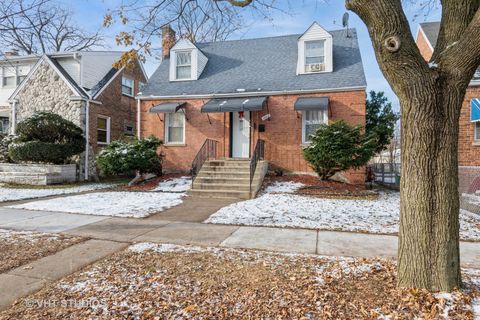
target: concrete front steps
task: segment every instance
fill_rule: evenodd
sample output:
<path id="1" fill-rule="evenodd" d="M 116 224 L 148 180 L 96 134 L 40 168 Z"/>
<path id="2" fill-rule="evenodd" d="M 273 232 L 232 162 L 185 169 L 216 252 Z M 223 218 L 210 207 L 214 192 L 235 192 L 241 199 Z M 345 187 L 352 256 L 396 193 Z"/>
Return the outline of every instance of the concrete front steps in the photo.
<path id="1" fill-rule="evenodd" d="M 262 185 L 264 177 L 268 169 L 268 165 L 267 161 L 259 161 L 256 170 L 252 183 L 252 187 L 250 190 L 250 160 L 243 160 L 228 159 L 224 160 L 213 160 L 205 162 L 194 181 L 192 188 L 187 194 L 204 197 L 221 198 L 248 199 L 254 198 Z"/>

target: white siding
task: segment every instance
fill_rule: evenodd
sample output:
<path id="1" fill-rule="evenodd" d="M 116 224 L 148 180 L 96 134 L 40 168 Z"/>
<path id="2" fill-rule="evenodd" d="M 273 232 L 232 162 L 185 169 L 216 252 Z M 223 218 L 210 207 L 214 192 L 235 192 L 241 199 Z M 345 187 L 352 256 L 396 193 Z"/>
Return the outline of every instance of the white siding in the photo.
<path id="1" fill-rule="evenodd" d="M 297 70 L 297 74 L 302 74 L 306 73 L 304 60 L 305 56 L 305 41 L 321 40 L 325 40 L 325 71 L 322 72 L 333 72 L 333 42 L 332 35 L 329 33 L 316 22 L 309 27 L 309 29 L 298 39 L 298 55 Z"/>
<path id="2" fill-rule="evenodd" d="M 198 51 L 198 57 L 197 74 L 197 79 L 200 77 L 208 61 L 208 59 L 199 49 Z"/>
<path id="3" fill-rule="evenodd" d="M 82 52 L 82 77 L 81 86 L 90 89 L 96 85 L 111 69 L 113 65 L 121 56 L 122 52 Z"/>
<path id="4" fill-rule="evenodd" d="M 68 57 L 62 58 L 64 57 L 54 58 L 70 76 L 76 83 L 80 83 L 80 63 L 72 57 Z"/>
<path id="5" fill-rule="evenodd" d="M 10 62 L 5 69 L 7 69 L 11 72 L 17 73 L 24 76 L 28 73 L 37 60 L 26 62 Z M 9 106 L 8 100 L 15 90 L 17 86 L 13 87 L 3 88 L 2 83 L 3 72 L 4 68 L 0 64 L 0 107 L 5 107 Z"/>

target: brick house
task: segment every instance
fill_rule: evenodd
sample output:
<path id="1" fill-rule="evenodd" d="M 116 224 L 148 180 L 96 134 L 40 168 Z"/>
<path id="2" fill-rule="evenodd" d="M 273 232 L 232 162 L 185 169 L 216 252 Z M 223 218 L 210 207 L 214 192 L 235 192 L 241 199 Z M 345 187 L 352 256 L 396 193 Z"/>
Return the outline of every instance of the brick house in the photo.
<path id="1" fill-rule="evenodd" d="M 58 53 L 39 57 L 26 76 L 15 89 L 8 100 L 10 104 L 11 133 L 15 132 L 16 124 L 38 111 L 48 111 L 56 113 L 80 126 L 83 130 L 87 139 L 87 145 L 86 152 L 80 156 L 78 178 L 89 179 L 96 177 L 95 154 L 103 145 L 107 145 L 110 141 L 127 136 L 135 136 L 135 97 L 138 93 L 141 85 L 148 80 L 141 64 L 137 63 L 133 68 L 114 69 L 111 65 L 120 58 L 121 52 L 108 52 L 90 51 L 88 52 L 78 52 Z"/>
<path id="2" fill-rule="evenodd" d="M 459 141 L 459 169 L 460 191 L 464 192 L 468 191 L 472 183 L 476 177 L 480 176 L 480 112 L 476 113 L 476 109 L 480 110 L 480 68 L 470 83 L 466 93 L 460 116 Z M 437 40 L 440 28 L 440 22 L 426 22 L 420 24 L 417 32 L 416 41 L 422 55 L 427 62 L 431 59 Z M 480 188 L 479 184 L 476 188 Z"/>
<path id="3" fill-rule="evenodd" d="M 355 30 L 341 30 L 328 32 L 317 23 L 313 23 L 303 34 L 208 43 L 193 43 L 186 39 L 176 40 L 174 31 L 169 27 L 163 28 L 163 60 L 138 97 L 138 107 L 139 138 L 154 135 L 164 140 L 165 166 L 166 171 L 189 171 L 196 156 L 207 138 L 214 140 L 218 143 L 218 158 L 250 159 L 259 140 L 264 141 L 265 149 L 264 158 L 269 164 L 271 169 L 280 169 L 287 173 L 314 173 L 302 156 L 302 146 L 309 144 L 309 136 L 321 124 L 342 119 L 353 125 L 365 125 L 366 101 L 366 80 Z M 352 171 L 344 173 L 343 178 L 350 183 L 364 183 L 364 170 Z"/>

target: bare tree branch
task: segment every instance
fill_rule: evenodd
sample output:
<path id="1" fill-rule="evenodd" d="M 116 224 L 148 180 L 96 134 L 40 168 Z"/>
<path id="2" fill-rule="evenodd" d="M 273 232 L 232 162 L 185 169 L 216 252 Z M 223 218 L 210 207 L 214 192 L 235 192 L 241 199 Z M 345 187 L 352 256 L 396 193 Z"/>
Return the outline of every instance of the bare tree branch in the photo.
<path id="1" fill-rule="evenodd" d="M 88 50 L 103 43 L 103 38 L 99 31 L 95 32 L 86 32 L 73 22 L 71 13 L 50 0 L 44 0 L 38 5 L 32 8 L 29 0 L 13 0 L 20 13 L 15 15 L 11 15 L 0 21 L 0 34 L 1 46 L 3 49 L 14 48 L 29 54 L 63 51 L 82 50 Z M 0 6 L 0 12 L 7 11 L 6 5 L 3 2 Z"/>

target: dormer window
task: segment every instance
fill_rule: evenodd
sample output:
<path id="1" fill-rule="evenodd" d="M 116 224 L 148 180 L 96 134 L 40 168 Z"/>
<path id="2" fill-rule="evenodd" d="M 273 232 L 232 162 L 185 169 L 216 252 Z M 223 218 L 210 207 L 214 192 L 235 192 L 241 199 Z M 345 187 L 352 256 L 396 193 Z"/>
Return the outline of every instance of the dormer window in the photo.
<path id="1" fill-rule="evenodd" d="M 316 73 L 333 72 L 333 36 L 319 25 L 315 21 L 307 30 L 303 35 L 299 37 L 298 42 L 297 74 L 309 74 Z"/>
<path id="2" fill-rule="evenodd" d="M 305 72 L 316 72 L 325 71 L 325 40 L 320 40 L 316 41 L 305 41 Z"/>
<path id="3" fill-rule="evenodd" d="M 176 80 L 191 79 L 192 77 L 192 62 L 191 51 L 182 51 L 180 52 L 176 52 Z"/>

